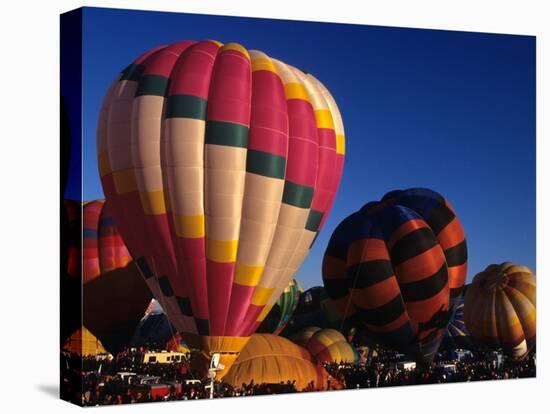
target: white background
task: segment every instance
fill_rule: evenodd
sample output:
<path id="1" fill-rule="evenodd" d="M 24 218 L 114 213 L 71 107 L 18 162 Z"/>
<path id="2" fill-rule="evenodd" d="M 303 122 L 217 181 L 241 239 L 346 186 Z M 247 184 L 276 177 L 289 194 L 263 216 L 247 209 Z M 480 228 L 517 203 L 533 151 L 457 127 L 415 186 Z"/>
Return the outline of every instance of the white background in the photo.
<path id="1" fill-rule="evenodd" d="M 2 412 L 67 412 L 79 409 L 57 399 L 58 363 L 58 323 L 59 165 L 58 101 L 59 87 L 59 14 L 82 5 L 79 1 L 51 1 L 29 2 L 5 0 L 0 13 L 0 195 L 0 305 L 0 405 Z M 374 4 L 362 1 L 339 0 L 328 2 L 270 1 L 163 1 L 86 1 L 83 5 L 336 22 L 537 35 L 537 170 L 538 372 L 537 379 L 409 387 L 222 400 L 135 405 L 101 409 L 122 412 L 240 411 L 263 412 L 332 412 L 361 413 L 390 412 L 425 413 L 438 412 L 451 413 L 550 412 L 550 373 L 548 351 L 548 312 L 550 299 L 548 277 L 549 259 L 548 181 L 549 164 L 548 123 L 549 116 L 549 41 L 550 12 L 544 8 L 548 1 L 468 1 L 378 1 Z"/>

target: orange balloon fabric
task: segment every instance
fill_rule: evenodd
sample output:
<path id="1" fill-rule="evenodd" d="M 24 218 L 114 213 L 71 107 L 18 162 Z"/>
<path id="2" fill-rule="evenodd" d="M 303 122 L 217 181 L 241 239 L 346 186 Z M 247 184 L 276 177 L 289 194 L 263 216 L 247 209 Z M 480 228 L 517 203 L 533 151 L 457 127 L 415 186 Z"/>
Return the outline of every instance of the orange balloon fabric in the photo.
<path id="1" fill-rule="evenodd" d="M 536 278 L 534 273 L 526 266 L 506 262 L 499 265 L 493 264 L 475 276 L 465 295 L 464 310 L 464 317 L 466 326 L 473 337 L 481 343 L 493 348 L 499 348 L 514 359 L 523 359 L 535 345 L 536 341 Z"/>

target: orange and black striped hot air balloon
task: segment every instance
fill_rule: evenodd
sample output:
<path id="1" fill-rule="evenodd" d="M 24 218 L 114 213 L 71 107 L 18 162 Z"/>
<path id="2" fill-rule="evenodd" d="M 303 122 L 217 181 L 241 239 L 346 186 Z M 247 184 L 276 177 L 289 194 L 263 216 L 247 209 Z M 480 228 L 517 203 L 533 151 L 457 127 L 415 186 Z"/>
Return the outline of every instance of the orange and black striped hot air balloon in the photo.
<path id="1" fill-rule="evenodd" d="M 338 107 L 327 89 L 314 77 L 258 51 L 250 51 L 235 43 L 222 44 L 215 41 L 183 41 L 148 51 L 122 71 L 107 92 L 100 113 L 97 135 L 99 169 L 106 198 L 111 204 L 116 223 L 134 257 L 138 259 L 145 278 L 172 322 L 188 344 L 209 353 L 222 353 L 222 363 L 228 367 L 276 302 L 305 257 L 328 215 L 340 181 L 344 156 L 344 130 Z"/>
<path id="2" fill-rule="evenodd" d="M 334 232 L 326 250 L 323 265 L 323 279 L 327 294 L 335 303 L 344 320 L 363 328 L 368 339 L 389 348 L 405 353 L 423 363 L 430 363 L 436 353 L 455 306 L 458 302 L 466 278 L 467 252 L 464 231 L 449 202 L 432 190 L 417 188 L 389 193 L 380 201 L 368 203 L 362 209 L 343 220 Z"/>
<path id="3" fill-rule="evenodd" d="M 499 265 L 493 264 L 475 276 L 466 293 L 464 303 L 464 318 L 467 328 L 474 339 L 491 348 L 500 349 L 514 359 L 521 359 L 528 355 L 535 345 L 536 341 L 536 278 L 533 272 L 526 266 L 506 262 Z"/>

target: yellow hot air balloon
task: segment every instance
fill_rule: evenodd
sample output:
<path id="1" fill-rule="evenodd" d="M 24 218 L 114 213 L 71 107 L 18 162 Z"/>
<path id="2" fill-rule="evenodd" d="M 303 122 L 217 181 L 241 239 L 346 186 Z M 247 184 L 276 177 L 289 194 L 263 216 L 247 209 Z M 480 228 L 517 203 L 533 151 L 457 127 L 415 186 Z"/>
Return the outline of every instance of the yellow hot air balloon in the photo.
<path id="1" fill-rule="evenodd" d="M 326 88 L 314 77 L 258 51 L 250 51 L 235 43 L 223 44 L 213 41 L 184 41 L 148 51 L 122 71 L 107 92 L 100 113 L 97 132 L 98 163 L 104 191 L 117 225 L 133 257 L 137 260 L 152 291 L 187 344 L 202 350 L 208 355 L 221 352 L 223 364 L 228 367 L 276 302 L 305 257 L 327 217 L 340 181 L 344 156 L 344 128 L 336 103 Z"/>
<path id="2" fill-rule="evenodd" d="M 305 347 L 313 335 L 318 332 L 322 330 L 322 328 L 314 326 L 312 326 L 303 329 L 297 332 L 290 337 L 291 340 L 295 343 L 303 347 Z"/>
<path id="3" fill-rule="evenodd" d="M 83 326 L 76 330 L 65 342 L 62 348 L 67 351 L 82 356 L 95 356 L 99 354 L 107 353 L 100 340 L 91 333 L 86 327 Z"/>
<path id="4" fill-rule="evenodd" d="M 251 338 L 227 374 L 223 378 L 224 382 L 235 387 L 239 387 L 252 381 L 256 384 L 278 384 L 282 382 L 295 381 L 296 390 L 304 390 L 312 381 L 316 390 L 325 390 L 327 386 L 327 374 L 324 368 L 314 362 L 308 351 L 285 338 L 271 334 L 255 334 Z"/>
<path id="5" fill-rule="evenodd" d="M 475 276 L 465 295 L 464 308 L 464 317 L 467 328 L 474 339 L 489 347 L 501 349 L 514 359 L 520 359 L 526 356 L 536 343 L 536 278 L 532 271 L 526 266 L 506 262 L 499 265 L 493 264 Z"/>
<path id="6" fill-rule="evenodd" d="M 359 361 L 359 354 L 340 332 L 334 329 L 322 329 L 314 331 L 310 338 L 306 342 L 303 346 L 308 350 L 316 361 L 321 362 L 338 362 L 351 363 Z"/>

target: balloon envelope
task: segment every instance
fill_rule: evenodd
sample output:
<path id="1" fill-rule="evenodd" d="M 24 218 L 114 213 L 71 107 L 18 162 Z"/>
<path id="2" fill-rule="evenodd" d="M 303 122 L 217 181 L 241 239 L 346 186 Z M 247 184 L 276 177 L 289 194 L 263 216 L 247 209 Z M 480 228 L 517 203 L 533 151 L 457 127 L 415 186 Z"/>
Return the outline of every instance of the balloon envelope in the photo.
<path id="1" fill-rule="evenodd" d="M 359 356 L 357 352 L 341 333 L 334 329 L 318 329 L 314 328 L 307 329 L 301 334 L 295 336 L 297 343 L 306 348 L 317 362 L 336 362 L 351 363 L 358 362 Z"/>
<path id="2" fill-rule="evenodd" d="M 299 297 L 303 290 L 299 283 L 296 279 L 292 279 L 279 298 L 267 316 L 257 330 L 256 333 L 272 333 L 278 335 L 283 331 L 291 319 L 298 304 Z"/>
<path id="3" fill-rule="evenodd" d="M 107 352 L 99 339 L 92 334 L 89 330 L 83 327 L 74 332 L 65 342 L 62 348 L 67 351 L 82 356 L 94 356 L 105 353 Z"/>
<path id="4" fill-rule="evenodd" d="M 306 347 L 309 341 L 313 335 L 317 332 L 322 330 L 322 328 L 316 326 L 312 326 L 303 329 L 297 332 L 290 337 L 291 340 L 295 343 L 302 347 Z"/>
<path id="5" fill-rule="evenodd" d="M 223 381 L 235 387 L 239 387 L 252 381 L 256 384 L 278 384 L 289 381 L 296 381 L 296 388 L 303 391 L 312 381 L 316 390 L 323 390 L 327 388 L 327 373 L 323 367 L 313 362 L 310 353 L 303 348 L 282 337 L 270 334 L 255 334 L 250 339 L 229 371 L 224 377 Z"/>
<path id="6" fill-rule="evenodd" d="M 189 345 L 200 348 L 209 354 L 219 352 L 234 358 L 266 316 L 300 265 L 326 220 L 340 180 L 344 157 L 344 129 L 337 105 L 327 89 L 314 77 L 258 51 L 250 51 L 235 43 L 224 44 L 214 41 L 183 41 L 147 51 L 121 72 L 105 96 L 98 123 L 98 162 L 104 192 L 110 203 L 118 227 L 149 285 L 170 319 Z"/>
<path id="7" fill-rule="evenodd" d="M 133 334 L 151 299 L 151 293 L 140 273 L 115 226 L 107 204 L 102 199 L 84 203 L 65 201 L 68 219 L 69 243 L 67 255 L 67 280 L 71 280 L 73 285 L 78 286 L 78 290 L 74 289 L 71 294 L 82 298 L 83 319 L 79 321 L 97 337 L 108 351 L 115 354 L 129 345 Z"/>
<path id="8" fill-rule="evenodd" d="M 450 321 L 442 343 L 442 348 L 449 350 L 461 349 L 476 350 L 476 347 L 473 342 L 471 335 L 466 326 L 464 314 L 464 295 L 457 301 L 459 302 L 455 309 L 451 321 Z M 468 285 L 464 285 L 464 293 L 467 291 Z"/>
<path id="9" fill-rule="evenodd" d="M 361 327 L 369 340 L 404 353 L 423 363 L 428 363 L 433 360 L 453 311 L 461 294 L 465 279 L 467 262 L 466 242 L 463 229 L 453 209 L 447 200 L 432 190 L 416 188 L 403 191 L 394 191 L 386 194 L 380 202 L 371 202 L 342 221 L 333 233 L 325 253 L 323 265 L 323 279 L 327 294 L 335 303 L 344 320 Z"/>
<path id="10" fill-rule="evenodd" d="M 466 326 L 476 340 L 489 347 L 501 349 L 514 359 L 522 359 L 532 350 L 536 343 L 536 278 L 533 272 L 526 266 L 506 262 L 499 265 L 494 264 L 489 266 L 483 271 L 477 274 L 466 292 L 464 307 L 464 315 Z"/>

